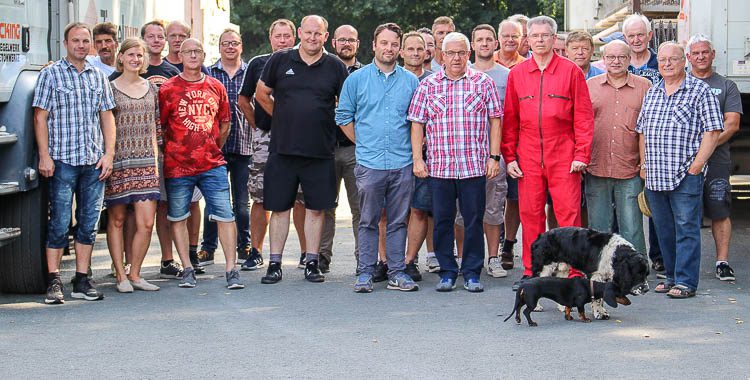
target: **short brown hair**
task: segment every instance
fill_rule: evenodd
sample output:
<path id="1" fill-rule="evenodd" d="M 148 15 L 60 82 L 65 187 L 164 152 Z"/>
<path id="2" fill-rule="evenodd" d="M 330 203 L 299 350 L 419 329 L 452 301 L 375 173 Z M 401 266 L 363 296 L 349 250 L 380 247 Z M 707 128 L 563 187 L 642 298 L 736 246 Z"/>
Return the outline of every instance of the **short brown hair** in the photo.
<path id="1" fill-rule="evenodd" d="M 293 36 L 296 30 L 295 24 L 292 21 L 287 19 L 282 18 L 276 20 L 270 25 L 269 30 L 269 36 L 271 36 L 275 27 L 282 24 L 288 26 L 292 32 Z"/>
<path id="2" fill-rule="evenodd" d="M 432 28 L 433 30 L 436 25 L 449 25 L 455 29 L 455 25 L 453 20 L 451 17 L 447 16 L 438 16 L 433 22 Z"/>
<path id="3" fill-rule="evenodd" d="M 593 39 L 591 35 L 585 31 L 577 30 L 568 33 L 564 43 L 566 47 L 573 42 L 588 41 L 591 47 L 594 47 Z"/>
<path id="4" fill-rule="evenodd" d="M 401 29 L 397 24 L 390 22 L 388 23 L 382 24 L 377 27 L 376 28 L 373 35 L 373 41 L 376 41 L 379 34 L 386 30 L 396 33 L 400 41 L 403 35 L 403 33 Z"/>
<path id="5" fill-rule="evenodd" d="M 488 24 L 480 24 L 475 27 L 472 31 L 471 36 L 473 41 L 474 35 L 474 33 L 479 30 L 485 30 L 490 31 L 493 35 L 494 38 L 497 39 L 497 35 L 495 30 L 494 27 Z"/>
<path id="6" fill-rule="evenodd" d="M 72 29 L 80 28 L 85 29 L 89 32 L 90 38 L 91 36 L 91 29 L 87 24 L 80 22 L 74 22 L 67 25 L 64 30 L 64 40 L 67 41 L 69 33 Z"/>
<path id="7" fill-rule="evenodd" d="M 236 30 L 232 28 L 225 28 L 221 33 L 219 36 L 219 43 L 221 43 L 223 36 L 228 33 L 233 33 L 237 35 L 240 39 L 241 40 L 242 38 L 239 32 Z"/>
<path id="8" fill-rule="evenodd" d="M 117 55 L 116 64 L 116 70 L 123 73 L 123 64 L 120 60 L 121 55 L 131 48 L 137 47 L 141 48 L 144 54 L 143 64 L 142 64 L 138 74 L 142 74 L 146 72 L 149 64 L 147 57 L 147 48 L 145 42 L 139 38 L 131 37 L 124 40 L 120 47 Z"/>
<path id="9" fill-rule="evenodd" d="M 147 27 L 152 26 L 157 26 L 161 28 L 164 36 L 166 37 L 166 30 L 165 26 L 163 22 L 159 20 L 153 20 L 143 25 L 140 31 L 141 38 L 144 38 L 145 36 L 146 31 Z"/>
<path id="10" fill-rule="evenodd" d="M 110 35 L 115 40 L 117 40 L 117 27 L 113 23 L 109 22 L 103 22 L 95 25 L 93 29 L 92 34 L 94 38 L 98 35 Z"/>
<path id="11" fill-rule="evenodd" d="M 426 48 L 426 43 L 421 33 L 417 31 L 409 31 L 408 33 L 404 34 L 401 41 L 402 41 L 401 45 L 404 46 L 407 39 L 413 37 L 419 38 L 425 46 Z"/>

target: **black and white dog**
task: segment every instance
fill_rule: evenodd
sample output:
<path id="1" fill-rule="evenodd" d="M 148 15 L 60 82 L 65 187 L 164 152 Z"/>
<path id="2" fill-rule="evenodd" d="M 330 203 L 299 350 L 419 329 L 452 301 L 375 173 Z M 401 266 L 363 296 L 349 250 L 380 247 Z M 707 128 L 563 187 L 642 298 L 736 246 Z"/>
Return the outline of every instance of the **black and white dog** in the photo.
<path id="1" fill-rule="evenodd" d="M 605 233 L 590 229 L 574 227 L 563 227 L 548 231 L 540 235 L 532 245 L 532 271 L 534 276 L 547 276 L 568 277 L 570 266 L 586 274 L 591 281 L 607 282 L 605 289 L 605 297 L 616 300 L 619 304 L 630 305 L 627 294 L 638 295 L 646 293 L 649 289 L 646 279 L 649 273 L 648 259 L 645 254 L 638 252 L 633 245 L 617 234 Z M 609 315 L 603 305 L 602 299 L 598 299 L 591 304 L 595 319 L 608 319 Z"/>

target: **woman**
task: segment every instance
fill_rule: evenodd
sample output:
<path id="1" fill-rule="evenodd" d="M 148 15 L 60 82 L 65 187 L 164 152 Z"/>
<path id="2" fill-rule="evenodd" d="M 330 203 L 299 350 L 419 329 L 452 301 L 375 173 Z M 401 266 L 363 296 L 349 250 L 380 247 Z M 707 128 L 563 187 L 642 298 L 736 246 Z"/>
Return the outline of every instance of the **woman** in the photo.
<path id="1" fill-rule="evenodd" d="M 107 181 L 104 200 L 108 211 L 107 243 L 115 268 L 118 292 L 132 292 L 136 289 L 156 292 L 159 288 L 140 277 L 140 270 L 149 246 L 154 223 L 157 203 L 159 199 L 159 182 L 157 166 L 157 136 L 160 132 L 158 104 L 158 89 L 147 80 L 139 76 L 146 71 L 148 64 L 146 46 L 139 38 L 128 38 L 121 44 L 117 58 L 117 70 L 123 73 L 111 83 L 116 103 L 114 114 L 116 122 L 116 148 L 112 174 Z M 124 249 L 123 226 L 127 217 L 129 207 L 133 208 L 136 230 L 131 246 L 132 258 L 130 272 L 126 275 L 123 265 L 123 253 Z"/>

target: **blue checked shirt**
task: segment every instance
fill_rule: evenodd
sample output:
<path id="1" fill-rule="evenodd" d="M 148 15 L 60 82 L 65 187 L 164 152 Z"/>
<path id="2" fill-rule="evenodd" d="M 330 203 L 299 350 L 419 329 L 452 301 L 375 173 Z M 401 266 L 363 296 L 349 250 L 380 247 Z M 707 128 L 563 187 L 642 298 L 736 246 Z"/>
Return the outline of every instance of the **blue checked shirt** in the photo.
<path id="1" fill-rule="evenodd" d="M 222 149 L 224 153 L 249 156 L 252 154 L 250 149 L 251 137 L 251 133 L 249 125 L 237 104 L 238 95 L 243 83 L 244 78 L 248 65 L 243 61 L 239 70 L 235 73 L 234 77 L 230 78 L 228 73 L 224 70 L 220 59 L 215 64 L 209 67 L 209 72 L 212 77 L 220 81 L 224 86 L 227 92 L 230 106 L 231 120 L 229 135 L 225 144 Z"/>
<path id="2" fill-rule="evenodd" d="M 115 102 L 109 81 L 103 73 L 87 62 L 80 74 L 70 62 L 64 58 L 42 70 L 38 79 L 32 106 L 48 111 L 49 151 L 51 158 L 73 166 L 93 165 L 97 163 L 104 153 L 104 141 L 100 123 L 100 112 L 115 108 Z"/>
<path id="3" fill-rule="evenodd" d="M 705 132 L 723 130 L 723 118 L 718 101 L 707 84 L 687 74 L 680 88 L 673 94 L 667 97 L 663 81 L 648 90 L 645 96 L 635 131 L 645 135 L 646 187 L 653 191 L 672 191 L 680 184 L 687 174 L 688 169 L 694 160 Z"/>

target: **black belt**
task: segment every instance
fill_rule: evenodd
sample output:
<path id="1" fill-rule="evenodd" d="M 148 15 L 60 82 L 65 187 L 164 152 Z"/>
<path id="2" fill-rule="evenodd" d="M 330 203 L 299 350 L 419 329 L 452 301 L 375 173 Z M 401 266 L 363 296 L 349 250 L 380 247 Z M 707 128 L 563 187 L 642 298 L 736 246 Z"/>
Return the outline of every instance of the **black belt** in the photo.
<path id="1" fill-rule="evenodd" d="M 337 140 L 336 143 L 336 147 L 347 147 L 355 145 L 354 143 L 349 140 L 341 141 Z"/>

